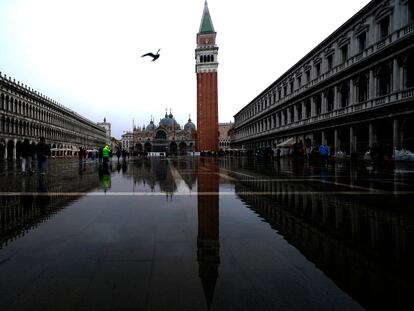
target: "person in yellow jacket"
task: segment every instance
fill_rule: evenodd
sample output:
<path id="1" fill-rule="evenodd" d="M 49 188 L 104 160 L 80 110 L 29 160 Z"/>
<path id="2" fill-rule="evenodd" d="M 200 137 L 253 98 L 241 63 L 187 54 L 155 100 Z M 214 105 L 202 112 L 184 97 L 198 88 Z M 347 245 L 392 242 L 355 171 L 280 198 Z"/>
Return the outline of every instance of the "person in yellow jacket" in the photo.
<path id="1" fill-rule="evenodd" d="M 109 163 L 108 162 L 110 151 L 109 147 L 106 145 L 103 149 L 103 163 L 105 164 Z"/>

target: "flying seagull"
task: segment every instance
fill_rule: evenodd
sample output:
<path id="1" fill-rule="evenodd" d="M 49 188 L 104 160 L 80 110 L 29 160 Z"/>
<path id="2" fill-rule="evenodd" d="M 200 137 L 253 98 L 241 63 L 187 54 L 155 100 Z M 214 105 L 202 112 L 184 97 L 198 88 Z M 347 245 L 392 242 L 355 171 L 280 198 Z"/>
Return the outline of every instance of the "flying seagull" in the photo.
<path id="1" fill-rule="evenodd" d="M 160 49 L 159 49 L 156 54 L 151 53 L 147 53 L 141 56 L 142 57 L 149 56 L 153 58 L 153 60 L 151 61 L 153 61 L 157 60 L 160 56 L 159 53 Z"/>

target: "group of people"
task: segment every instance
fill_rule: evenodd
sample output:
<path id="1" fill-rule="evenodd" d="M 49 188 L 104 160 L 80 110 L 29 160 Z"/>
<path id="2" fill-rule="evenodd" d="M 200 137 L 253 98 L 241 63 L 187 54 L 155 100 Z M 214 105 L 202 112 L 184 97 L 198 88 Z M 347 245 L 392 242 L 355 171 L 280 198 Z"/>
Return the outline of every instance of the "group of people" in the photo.
<path id="1" fill-rule="evenodd" d="M 50 147 L 45 141 L 45 137 L 40 137 L 40 141 L 35 145 L 30 143 L 28 139 L 25 139 L 22 144 L 21 153 L 21 165 L 22 175 L 26 175 L 33 174 L 35 171 L 32 164 L 33 160 L 37 159 L 39 172 L 40 175 L 44 175 L 46 170 L 48 158 L 51 154 Z"/>

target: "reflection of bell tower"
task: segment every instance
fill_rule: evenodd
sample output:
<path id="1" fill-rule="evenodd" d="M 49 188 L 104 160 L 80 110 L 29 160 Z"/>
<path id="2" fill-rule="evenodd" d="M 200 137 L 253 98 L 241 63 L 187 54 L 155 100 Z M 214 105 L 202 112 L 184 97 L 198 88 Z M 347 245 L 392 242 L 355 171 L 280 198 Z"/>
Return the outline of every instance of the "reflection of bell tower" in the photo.
<path id="1" fill-rule="evenodd" d="M 195 51 L 196 63 L 197 85 L 197 142 L 196 146 L 198 151 L 218 151 L 218 100 L 217 77 L 217 72 L 218 64 L 217 60 L 218 48 L 215 42 L 216 37 L 206 0 L 205 4 L 199 31 L 197 35 L 197 47 Z"/>
<path id="2" fill-rule="evenodd" d="M 218 164 L 214 159 L 208 158 L 200 162 L 197 176 L 198 194 L 198 219 L 197 258 L 199 265 L 199 276 L 201 280 L 207 303 L 209 310 L 213 299 L 215 287 L 218 276 L 218 269 L 220 261 L 219 252 L 219 185 Z"/>

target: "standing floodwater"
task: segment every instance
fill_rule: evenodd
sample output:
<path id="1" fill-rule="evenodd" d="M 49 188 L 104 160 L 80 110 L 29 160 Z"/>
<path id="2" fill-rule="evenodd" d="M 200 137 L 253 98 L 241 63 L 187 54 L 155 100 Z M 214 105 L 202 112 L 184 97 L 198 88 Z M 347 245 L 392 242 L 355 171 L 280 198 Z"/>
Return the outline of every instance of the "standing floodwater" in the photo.
<path id="1" fill-rule="evenodd" d="M 19 175 L 19 165 L 3 164 L 0 168 L 0 304 L 2 310 L 286 310 L 325 310 L 404 309 L 410 305 L 413 254 L 413 237 L 414 167 L 404 166 L 374 168 L 365 164 L 353 166 L 345 162 L 322 167 L 301 162 L 259 162 L 246 158 L 183 158 L 166 159 L 147 158 L 128 161 L 114 161 L 107 166 L 100 166 L 97 161 L 50 160 L 47 175 Z"/>

